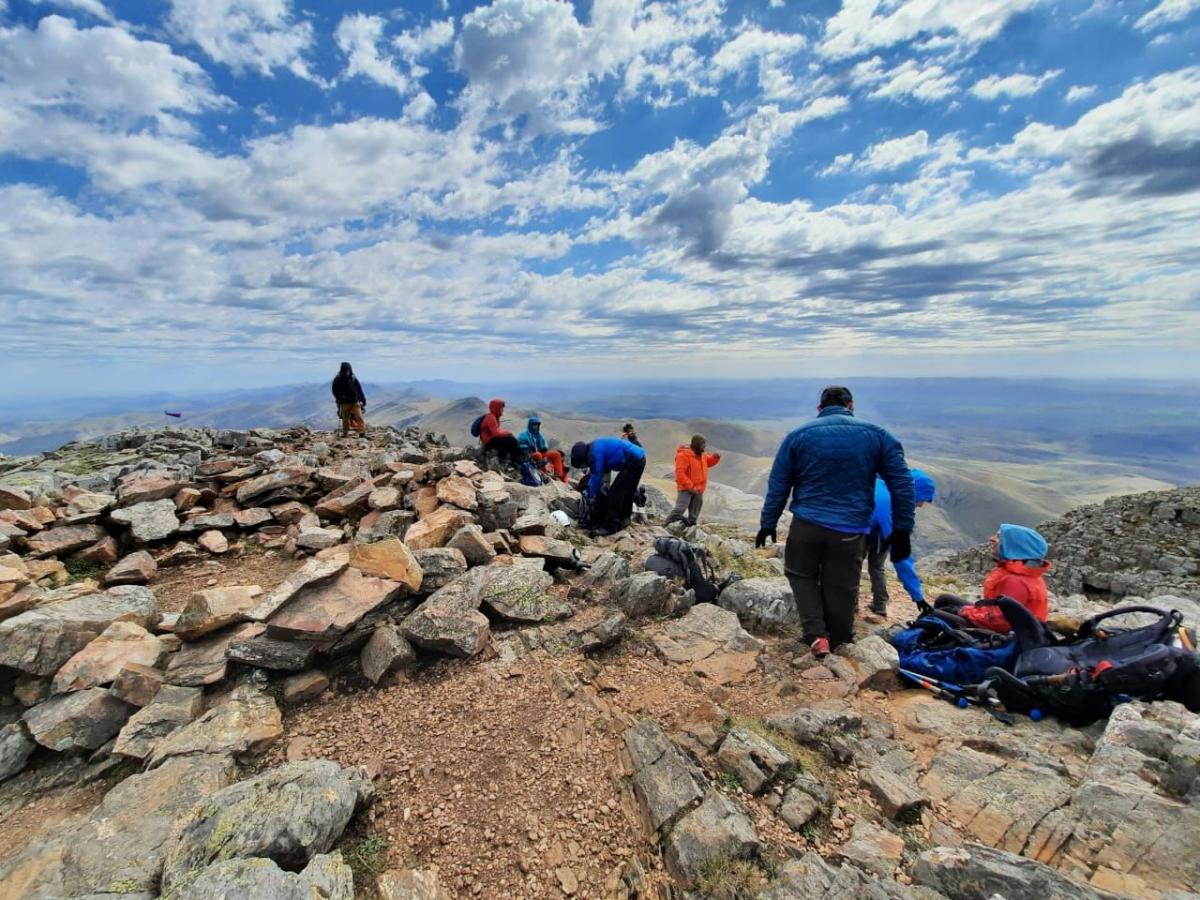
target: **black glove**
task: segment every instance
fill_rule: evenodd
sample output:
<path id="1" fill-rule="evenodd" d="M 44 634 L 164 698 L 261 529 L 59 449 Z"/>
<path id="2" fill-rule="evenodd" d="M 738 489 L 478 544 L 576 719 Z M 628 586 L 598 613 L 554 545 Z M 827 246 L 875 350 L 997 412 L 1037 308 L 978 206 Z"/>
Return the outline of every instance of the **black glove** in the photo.
<path id="1" fill-rule="evenodd" d="M 915 602 L 919 611 L 919 615 L 927 615 L 933 612 L 933 608 L 925 600 L 920 600 Z"/>
<path id="2" fill-rule="evenodd" d="M 890 558 L 893 563 L 899 562 L 907 559 L 912 555 L 911 546 L 911 536 L 910 532 L 904 531 L 895 531 L 891 534 L 890 541 Z"/>
<path id="3" fill-rule="evenodd" d="M 776 528 L 761 528 L 756 535 L 755 544 L 755 548 L 762 548 L 766 546 L 766 542 L 769 537 L 773 544 L 777 542 L 777 537 Z"/>

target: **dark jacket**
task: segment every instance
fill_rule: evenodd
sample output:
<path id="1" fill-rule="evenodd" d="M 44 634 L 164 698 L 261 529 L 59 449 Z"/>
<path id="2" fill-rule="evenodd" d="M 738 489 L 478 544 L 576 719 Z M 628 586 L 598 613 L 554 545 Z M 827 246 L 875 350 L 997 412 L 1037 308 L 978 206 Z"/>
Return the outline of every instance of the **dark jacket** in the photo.
<path id="1" fill-rule="evenodd" d="M 595 440 L 589 445 L 588 464 L 590 473 L 587 488 L 587 497 L 592 498 L 597 496 L 603 484 L 604 475 L 613 471 L 619 471 L 631 460 L 645 460 L 645 452 L 641 447 L 619 438 L 602 437 Z"/>
<path id="2" fill-rule="evenodd" d="M 359 403 L 365 405 L 365 396 L 358 380 L 355 376 L 343 377 L 339 374 L 332 382 L 332 392 L 336 402 L 340 404 L 346 404 Z"/>
<path id="3" fill-rule="evenodd" d="M 855 418 L 845 407 L 825 407 L 816 418 L 794 430 L 783 440 L 772 467 L 760 522 L 762 528 L 774 528 L 790 497 L 791 514 L 810 523 L 848 533 L 868 534 L 875 505 L 875 476 L 881 476 L 891 494 L 893 530 L 911 532 L 915 517 L 914 485 L 900 443 L 884 428 Z"/>

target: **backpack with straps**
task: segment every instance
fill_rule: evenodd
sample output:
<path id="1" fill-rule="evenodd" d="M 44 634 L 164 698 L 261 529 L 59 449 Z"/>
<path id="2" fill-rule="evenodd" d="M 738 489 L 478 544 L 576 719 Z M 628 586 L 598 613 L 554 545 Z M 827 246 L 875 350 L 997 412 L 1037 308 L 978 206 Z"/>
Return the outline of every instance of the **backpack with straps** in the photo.
<path id="1" fill-rule="evenodd" d="M 481 427 L 483 419 L 485 418 L 486 414 L 482 414 L 475 419 L 474 419 L 470 426 L 470 433 L 472 437 L 479 438 L 481 435 Z"/>
<path id="2" fill-rule="evenodd" d="M 658 537 L 654 543 L 655 552 L 645 563 L 645 569 L 667 577 L 682 578 L 685 589 L 694 590 L 697 602 L 715 603 L 721 592 L 738 577 L 732 576 L 719 583 L 707 552 L 704 548 L 673 537 Z"/>

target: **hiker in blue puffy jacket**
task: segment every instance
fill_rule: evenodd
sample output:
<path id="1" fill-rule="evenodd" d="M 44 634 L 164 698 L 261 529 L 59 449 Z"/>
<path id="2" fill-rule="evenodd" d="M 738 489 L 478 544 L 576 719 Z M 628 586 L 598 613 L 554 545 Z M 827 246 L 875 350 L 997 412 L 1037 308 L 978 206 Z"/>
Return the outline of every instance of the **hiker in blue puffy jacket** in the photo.
<path id="1" fill-rule="evenodd" d="M 604 535 L 616 533 L 627 524 L 632 514 L 634 498 L 645 467 L 645 451 L 641 447 L 620 438 L 602 437 L 589 443 L 579 442 L 573 445 L 571 453 L 571 466 L 578 469 L 587 468 L 589 474 L 585 494 L 591 500 L 595 500 L 602 488 L 605 475 L 611 472 L 617 473 L 608 491 L 604 522 L 594 533 Z"/>
<path id="2" fill-rule="evenodd" d="M 910 557 L 915 505 L 913 483 L 901 445 L 886 429 L 854 418 L 852 393 L 843 386 L 829 386 L 821 394 L 817 418 L 792 431 L 782 442 L 771 470 L 755 546 L 763 547 L 768 539 L 776 540 L 777 522 L 789 500 L 793 518 L 785 549 L 785 568 L 808 643 L 817 657 L 823 657 L 840 644 L 852 641 L 862 563 L 874 507 L 875 476 L 881 476 L 891 494 L 892 517 L 891 556 L 894 562 Z"/>
<path id="3" fill-rule="evenodd" d="M 886 617 L 889 598 L 886 579 L 885 566 L 893 530 L 891 496 L 884 481 L 877 477 L 875 485 L 875 507 L 870 523 L 870 530 L 867 540 L 867 567 L 872 589 L 871 613 Z M 892 563 L 905 591 L 922 612 L 929 608 L 925 600 L 920 579 L 916 572 L 914 557 L 909 557 Z M 936 486 L 932 477 L 921 469 L 910 469 L 914 487 L 916 508 L 934 501 Z"/>

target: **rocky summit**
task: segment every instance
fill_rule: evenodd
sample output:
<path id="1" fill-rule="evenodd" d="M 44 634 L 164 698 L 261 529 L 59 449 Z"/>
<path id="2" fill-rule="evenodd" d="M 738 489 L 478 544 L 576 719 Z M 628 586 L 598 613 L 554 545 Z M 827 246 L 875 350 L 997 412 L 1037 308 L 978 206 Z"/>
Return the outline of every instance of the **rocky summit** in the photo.
<path id="1" fill-rule="evenodd" d="M 1124 703 L 1109 719 L 1081 729 L 1021 717 L 1013 725 L 903 686 L 886 631 L 912 616 L 896 587 L 890 619 L 860 620 L 857 641 L 820 662 L 805 649 L 777 548 L 758 549 L 734 526 L 673 527 L 740 579 L 712 605 L 645 567 L 662 517 L 597 540 L 574 525 L 580 496 L 560 483 L 530 488 L 435 434 L 385 427 L 348 439 L 299 427 L 242 431 L 178 428 L 131 431 L 37 456 L 0 459 L 0 898 L 348 898 L 848 898 L 1007 900 L 1192 897 L 1200 878 L 1200 718 L 1171 703 Z M 1110 500 L 1042 526 L 1054 552 L 1053 608 L 1083 614 L 1134 594 L 1198 619 L 1199 494 L 1187 489 Z M 985 557 L 975 551 L 941 560 L 929 584 L 969 592 Z"/>

